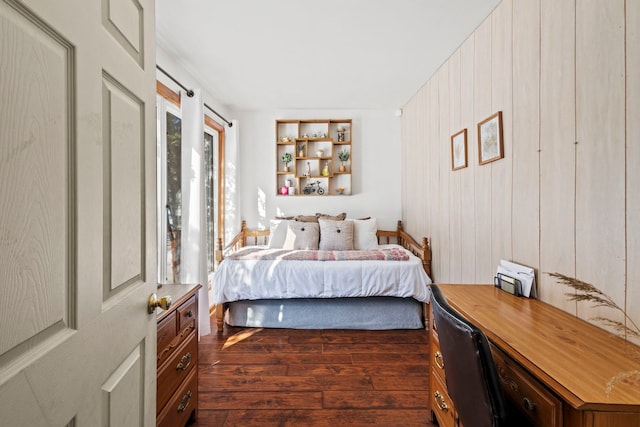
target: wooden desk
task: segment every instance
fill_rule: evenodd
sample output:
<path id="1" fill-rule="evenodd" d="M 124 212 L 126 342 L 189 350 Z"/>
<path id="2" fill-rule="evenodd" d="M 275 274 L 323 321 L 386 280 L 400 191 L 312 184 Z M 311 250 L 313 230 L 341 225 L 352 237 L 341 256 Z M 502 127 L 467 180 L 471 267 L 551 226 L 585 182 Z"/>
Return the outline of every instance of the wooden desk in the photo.
<path id="1" fill-rule="evenodd" d="M 553 424 L 574 427 L 640 427 L 640 385 L 632 385 L 618 382 L 610 393 L 606 393 L 607 384 L 611 378 L 623 371 L 640 371 L 640 347 L 627 343 L 620 338 L 541 301 L 515 297 L 490 285 L 439 285 L 450 305 L 483 330 L 506 363 L 531 375 L 536 382 L 560 401 L 561 409 Z"/>

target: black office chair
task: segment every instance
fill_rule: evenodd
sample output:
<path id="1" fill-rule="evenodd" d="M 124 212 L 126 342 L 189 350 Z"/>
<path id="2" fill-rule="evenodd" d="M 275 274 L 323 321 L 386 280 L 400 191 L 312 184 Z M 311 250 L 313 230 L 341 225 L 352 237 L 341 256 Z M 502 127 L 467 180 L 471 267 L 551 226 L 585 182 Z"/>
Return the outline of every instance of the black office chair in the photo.
<path id="1" fill-rule="evenodd" d="M 462 423 L 466 427 L 501 427 L 517 425 L 509 422 L 507 404 L 502 394 L 496 368 L 489 348 L 488 341 L 484 333 L 450 306 L 437 286 L 431 285 L 431 301 L 434 319 L 438 334 L 441 352 L 443 358 L 447 389 Z"/>

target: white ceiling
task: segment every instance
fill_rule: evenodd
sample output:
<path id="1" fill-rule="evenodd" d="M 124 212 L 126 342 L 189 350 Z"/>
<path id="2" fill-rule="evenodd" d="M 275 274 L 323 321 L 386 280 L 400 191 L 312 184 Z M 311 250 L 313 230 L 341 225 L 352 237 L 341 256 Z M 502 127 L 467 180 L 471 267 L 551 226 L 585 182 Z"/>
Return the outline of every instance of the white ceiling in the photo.
<path id="1" fill-rule="evenodd" d="M 241 110 L 284 109 L 400 109 L 497 5 L 499 0 L 181 0 L 156 0 L 157 44 L 200 81 L 216 100 L 229 108 Z"/>

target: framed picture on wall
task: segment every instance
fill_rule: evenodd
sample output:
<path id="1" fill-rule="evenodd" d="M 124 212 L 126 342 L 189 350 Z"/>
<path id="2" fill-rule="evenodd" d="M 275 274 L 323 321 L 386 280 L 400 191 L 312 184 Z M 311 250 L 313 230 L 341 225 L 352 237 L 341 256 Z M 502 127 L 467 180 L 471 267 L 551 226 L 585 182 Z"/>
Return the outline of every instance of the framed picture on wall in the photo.
<path id="1" fill-rule="evenodd" d="M 467 167 L 467 130 L 466 128 L 462 130 L 451 136 L 451 145 L 452 167 L 452 171 L 458 170 Z"/>
<path id="2" fill-rule="evenodd" d="M 500 111 L 478 123 L 478 138 L 479 164 L 481 165 L 495 161 L 504 157 L 503 140 L 502 115 Z"/>

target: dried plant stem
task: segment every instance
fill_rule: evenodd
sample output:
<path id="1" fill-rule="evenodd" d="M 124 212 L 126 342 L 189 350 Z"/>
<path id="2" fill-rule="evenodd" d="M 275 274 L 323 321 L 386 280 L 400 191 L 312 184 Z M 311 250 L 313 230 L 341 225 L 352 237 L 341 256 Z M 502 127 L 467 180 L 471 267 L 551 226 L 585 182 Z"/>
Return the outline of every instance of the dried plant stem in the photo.
<path id="1" fill-rule="evenodd" d="M 607 295 L 594 286 L 586 282 L 558 273 L 547 273 L 553 277 L 560 283 L 566 286 L 573 288 L 577 293 L 565 293 L 569 300 L 576 301 L 584 301 L 591 302 L 594 307 L 607 307 L 619 311 L 624 317 L 631 327 L 627 326 L 623 323 L 600 317 L 592 318 L 606 324 L 621 333 L 631 335 L 635 337 L 640 337 L 640 327 L 629 317 L 625 311 L 614 302 L 612 298 Z"/>
<path id="2" fill-rule="evenodd" d="M 591 318 L 613 329 L 627 341 L 630 336 L 640 339 L 640 329 L 636 323 L 630 318 L 624 310 L 620 307 L 607 295 L 594 286 L 586 282 L 558 273 L 546 273 L 555 278 L 560 283 L 574 289 L 577 293 L 564 293 L 570 300 L 591 302 L 594 307 L 607 307 L 621 312 L 626 320 L 627 324 L 599 316 Z M 619 373 L 610 379 L 606 387 L 606 394 L 609 395 L 617 383 L 624 382 L 636 386 L 640 386 L 640 370 L 632 370 Z M 640 360 L 640 354 L 636 351 L 630 356 L 637 360 Z"/>

